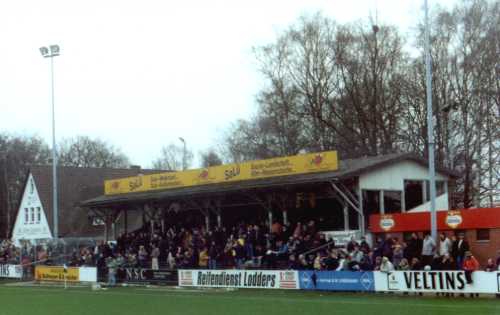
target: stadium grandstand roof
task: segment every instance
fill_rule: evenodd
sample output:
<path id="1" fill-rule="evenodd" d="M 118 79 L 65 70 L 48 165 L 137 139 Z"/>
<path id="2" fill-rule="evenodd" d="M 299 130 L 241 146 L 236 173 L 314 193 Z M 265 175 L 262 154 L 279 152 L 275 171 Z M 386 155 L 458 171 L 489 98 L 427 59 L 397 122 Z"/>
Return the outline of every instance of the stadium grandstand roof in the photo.
<path id="1" fill-rule="evenodd" d="M 427 161 L 414 154 L 408 153 L 397 153 L 385 155 L 339 160 L 339 169 L 335 171 L 313 173 L 292 175 L 236 182 L 185 187 L 147 192 L 138 192 L 125 194 L 109 195 L 104 195 L 84 201 L 81 205 L 84 207 L 95 208 L 102 208 L 117 205 L 122 205 L 149 202 L 155 202 L 167 200 L 174 200 L 180 198 L 205 197 L 256 189 L 269 189 L 288 186 L 294 186 L 318 183 L 325 183 L 335 180 L 345 179 L 355 177 L 367 172 L 402 161 L 413 161 L 423 166 L 427 167 Z M 438 172 L 451 177 L 456 177 L 456 174 L 446 169 L 437 169 Z"/>

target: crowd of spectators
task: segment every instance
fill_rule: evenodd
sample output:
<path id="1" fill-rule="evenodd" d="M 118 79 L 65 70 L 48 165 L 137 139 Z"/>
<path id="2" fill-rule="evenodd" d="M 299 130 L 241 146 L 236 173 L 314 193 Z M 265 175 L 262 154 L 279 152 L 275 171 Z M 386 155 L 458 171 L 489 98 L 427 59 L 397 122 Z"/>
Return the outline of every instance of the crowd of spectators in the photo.
<path id="1" fill-rule="evenodd" d="M 464 270 L 468 273 L 481 269 L 479 264 L 470 251 L 469 245 L 463 234 L 448 236 L 442 233 L 437 244 L 427 233 L 422 240 L 415 232 L 409 240 L 401 240 L 388 234 L 375 239 L 372 246 L 365 238 L 357 241 L 353 239 L 343 246 L 338 246 L 319 231 L 313 219 L 305 223 L 287 224 L 273 223 L 271 229 L 263 222 L 259 224 L 238 223 L 230 227 L 216 227 L 209 231 L 202 226 L 174 225 L 170 226 L 146 224 L 143 228 L 120 236 L 116 242 L 101 242 L 94 246 L 79 246 L 72 249 L 71 253 L 65 256 L 65 262 L 70 266 L 97 266 L 101 273 L 114 275 L 118 270 L 126 268 L 167 269 L 188 268 L 240 268 L 356 271 L 431 270 Z M 44 264 L 54 264 L 51 253 L 56 251 L 50 246 L 45 245 L 33 246 L 28 242 L 17 248 L 12 242 L 4 240 L 0 244 L 0 264 L 19 264 L 28 265 L 34 262 Z M 500 269 L 500 250 L 496 259 L 490 258 L 482 270 L 495 271 Z"/>
<path id="2" fill-rule="evenodd" d="M 244 268 L 357 271 L 428 270 L 459 270 L 472 271 L 481 269 L 479 264 L 470 251 L 469 245 L 462 234 L 450 237 L 443 233 L 437 245 L 428 233 L 423 239 L 415 233 L 406 241 L 388 235 L 377 238 L 371 247 L 365 238 L 358 241 L 353 239 L 344 246 L 339 246 L 325 237 L 316 227 L 315 220 L 304 223 L 299 222 L 293 225 L 285 225 L 275 222 L 270 230 L 267 224 L 249 224 L 241 223 L 229 228 L 218 228 L 208 231 L 203 227 L 174 226 L 161 228 L 156 225 L 153 231 L 148 227 L 120 237 L 114 245 L 102 244 L 95 252 L 100 258 L 98 264 L 101 268 L 139 267 L 156 269 L 197 268 L 213 269 L 220 268 Z M 500 263 L 500 251 L 497 260 L 489 259 L 484 271 L 498 270 Z"/>

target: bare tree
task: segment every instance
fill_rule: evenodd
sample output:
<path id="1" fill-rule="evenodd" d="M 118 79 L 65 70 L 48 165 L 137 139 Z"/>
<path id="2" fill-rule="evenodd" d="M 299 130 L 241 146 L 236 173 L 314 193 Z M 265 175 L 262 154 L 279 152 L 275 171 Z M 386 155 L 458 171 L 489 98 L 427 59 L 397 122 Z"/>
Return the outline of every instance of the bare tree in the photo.
<path id="1" fill-rule="evenodd" d="M 183 159 L 185 158 L 186 167 L 188 168 L 192 165 L 193 159 L 193 155 L 192 150 L 186 149 L 186 155 L 184 158 L 184 148 L 175 144 L 171 143 L 161 149 L 160 156 L 152 162 L 153 168 L 160 170 L 183 170 Z"/>
<path id="2" fill-rule="evenodd" d="M 223 164 L 222 160 L 216 152 L 212 149 L 209 150 L 200 154 L 201 160 L 201 167 L 205 168 L 208 167 L 215 166 Z"/>
<path id="3" fill-rule="evenodd" d="M 19 206 L 25 178 L 31 165 L 44 164 L 49 162 L 50 151 L 46 143 L 39 136 L 21 136 L 5 134 L 0 134 L 0 230 L 5 237 L 9 237 L 10 232 L 13 226 L 15 220 L 14 216 Z"/>
<path id="4" fill-rule="evenodd" d="M 99 139 L 92 139 L 86 136 L 79 136 L 74 138 L 65 139 L 60 142 L 58 153 L 59 165 L 64 166 L 84 167 L 111 168 L 123 168 L 129 166 L 130 162 L 127 156 L 121 152 L 121 150 Z"/>

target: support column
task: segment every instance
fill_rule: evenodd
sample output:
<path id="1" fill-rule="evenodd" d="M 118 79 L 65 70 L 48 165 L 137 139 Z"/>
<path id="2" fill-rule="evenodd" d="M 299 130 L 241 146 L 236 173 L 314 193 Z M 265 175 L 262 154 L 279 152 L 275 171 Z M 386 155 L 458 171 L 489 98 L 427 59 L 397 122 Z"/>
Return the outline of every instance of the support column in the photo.
<path id="1" fill-rule="evenodd" d="M 105 229 L 104 234 L 105 242 L 108 242 L 109 240 L 109 216 L 106 214 L 104 218 L 105 225 Z"/>
<path id="2" fill-rule="evenodd" d="M 205 220 L 206 228 L 207 232 L 210 231 L 210 220 L 209 211 L 207 211 L 207 213 L 205 215 Z"/>
<path id="3" fill-rule="evenodd" d="M 273 219 L 273 215 L 271 210 L 268 210 L 268 214 L 269 226 L 269 230 L 270 234 L 272 231 L 272 227 L 273 221 L 272 223 Z"/>
<path id="4" fill-rule="evenodd" d="M 288 211 L 287 210 L 283 210 L 282 215 L 283 213 L 283 224 L 286 225 L 288 224 L 288 214 L 287 216 Z"/>
<path id="5" fill-rule="evenodd" d="M 124 209 L 126 210 L 122 210 L 124 211 L 124 231 L 125 235 L 128 235 L 128 210 Z"/>
<path id="6" fill-rule="evenodd" d="M 365 228 L 365 219 L 363 213 L 364 215 L 363 198 L 363 193 L 361 188 L 358 182 L 358 193 L 359 207 L 358 224 L 358 228 L 361 232 L 361 233 L 363 237 L 366 233 Z"/>
<path id="7" fill-rule="evenodd" d="M 349 230 L 349 217 L 348 206 L 349 205 L 345 204 L 343 209 L 344 219 L 344 230 L 347 231 Z"/>
<path id="8" fill-rule="evenodd" d="M 220 211 L 217 215 L 217 226 L 220 228 L 222 228 L 222 223 Z"/>
<path id="9" fill-rule="evenodd" d="M 384 196 L 384 191 L 382 190 L 380 190 L 379 195 L 379 210 L 381 215 L 385 214 Z"/>

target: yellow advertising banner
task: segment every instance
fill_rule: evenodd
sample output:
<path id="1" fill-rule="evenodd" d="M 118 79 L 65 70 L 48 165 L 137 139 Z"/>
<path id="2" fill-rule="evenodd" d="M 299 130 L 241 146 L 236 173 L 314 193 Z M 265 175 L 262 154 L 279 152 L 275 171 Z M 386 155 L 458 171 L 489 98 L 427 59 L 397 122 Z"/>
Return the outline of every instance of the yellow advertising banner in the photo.
<path id="1" fill-rule="evenodd" d="M 64 267 L 54 266 L 35 266 L 35 280 L 42 281 L 65 281 L 65 278 L 69 282 L 80 282 L 79 275 L 79 268 L 73 268 L 71 267 L 67 268 L 67 272 L 65 272 Z"/>
<path id="2" fill-rule="evenodd" d="M 307 154 L 246 162 L 237 164 L 230 164 L 211 167 L 202 169 L 198 169 L 175 172 L 165 172 L 157 174 L 145 175 L 105 181 L 105 195 L 111 195 L 169 189 L 202 185 L 241 181 L 282 176 L 319 172 L 334 171 L 338 169 L 338 159 L 336 150 L 326 152 Z"/>

